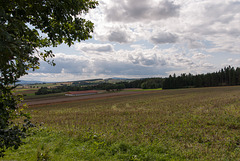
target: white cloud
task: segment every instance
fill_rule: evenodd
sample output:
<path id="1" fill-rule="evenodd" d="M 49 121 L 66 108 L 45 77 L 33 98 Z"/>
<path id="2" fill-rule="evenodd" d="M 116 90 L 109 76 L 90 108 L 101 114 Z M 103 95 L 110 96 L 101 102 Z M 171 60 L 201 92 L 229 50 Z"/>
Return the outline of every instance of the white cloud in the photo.
<path id="1" fill-rule="evenodd" d="M 239 65 L 240 63 L 240 58 L 238 59 L 229 58 L 227 61 L 229 62 L 222 65 L 225 66 L 229 66 L 230 65 L 236 67 L 240 67 Z"/>
<path id="2" fill-rule="evenodd" d="M 230 65 L 239 66 L 240 42 L 240 0 L 222 0 L 218 1 L 208 0 L 119 0 L 99 0 L 100 4 L 96 9 L 92 10 L 86 17 L 94 22 L 95 26 L 94 35 L 94 39 L 87 42 L 76 43 L 69 51 L 62 51 L 66 54 L 56 54 L 55 60 L 57 67 L 51 67 L 47 64 L 42 63 L 40 70 L 37 71 L 36 75 L 41 73 L 43 77 L 47 75 L 52 79 L 67 79 L 72 80 L 88 78 L 101 78 L 114 76 L 137 77 L 165 76 L 171 73 L 200 73 L 218 70 L 226 65 Z"/>
<path id="3" fill-rule="evenodd" d="M 150 49 L 138 48 L 133 49 L 135 50 L 121 50 L 115 51 L 114 49 L 110 52 L 104 53 L 100 51 L 95 50 L 95 54 L 88 54 L 88 52 L 84 52 L 78 55 L 72 55 L 61 53 L 56 53 L 55 61 L 57 65 L 53 67 L 46 63 L 42 62 L 39 70 L 34 72 L 30 72 L 28 76 L 24 77 L 29 79 L 32 77 L 39 78 L 39 80 L 46 81 L 47 78 L 49 82 L 50 81 L 66 81 L 84 79 L 89 78 L 103 78 L 120 76 L 136 78 L 139 77 L 166 76 L 168 71 L 172 71 L 177 72 L 182 69 L 186 70 L 190 69 L 198 71 L 198 67 L 209 69 L 211 65 L 208 65 L 206 61 L 198 62 L 193 61 L 184 54 L 180 54 L 178 49 L 171 50 L 167 49 L 164 50 L 156 48 Z M 100 44 L 94 44 L 97 46 Z"/>
<path id="4" fill-rule="evenodd" d="M 195 46 L 203 47 L 207 47 L 201 42 L 206 41 L 212 44 L 212 46 L 207 48 L 209 52 L 220 52 L 235 53 L 235 54 L 239 53 L 239 45 L 236 45 L 240 43 L 239 37 L 240 33 L 240 17 L 239 13 L 240 7 L 240 1 L 231 0 L 225 1 L 217 1 L 206 0 L 202 1 L 193 1 L 188 4 L 184 4 L 181 8 L 180 25 L 182 32 L 183 37 L 186 37 L 186 35 L 189 35 L 187 39 L 190 37 L 192 42 L 200 42 Z"/>
<path id="5" fill-rule="evenodd" d="M 192 57 L 193 59 L 197 59 L 197 60 L 201 59 L 205 59 L 211 57 L 211 55 L 207 55 L 202 53 L 194 53 Z"/>
<path id="6" fill-rule="evenodd" d="M 214 1 L 210 0 L 176 0 L 172 1 L 164 0 L 159 1 L 155 0 L 145 0 L 141 1 L 137 0 L 125 0 L 119 1 L 114 0 L 110 1 L 100 1 L 100 5 L 97 11 L 90 16 L 95 22 L 95 32 L 94 37 L 100 41 L 124 43 L 130 43 L 141 40 L 150 40 L 151 43 L 158 44 L 172 43 L 170 44 L 180 43 L 185 47 L 192 49 L 207 48 L 209 52 L 222 52 L 239 53 L 240 33 L 240 16 L 239 12 L 240 8 L 240 2 L 235 0 Z M 209 49 L 209 42 L 213 45 Z"/>

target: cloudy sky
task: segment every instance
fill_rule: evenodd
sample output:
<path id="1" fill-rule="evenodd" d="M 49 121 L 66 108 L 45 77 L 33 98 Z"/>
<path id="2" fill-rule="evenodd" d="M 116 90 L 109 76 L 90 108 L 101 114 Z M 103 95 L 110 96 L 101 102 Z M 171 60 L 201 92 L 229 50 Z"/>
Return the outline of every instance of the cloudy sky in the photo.
<path id="1" fill-rule="evenodd" d="M 64 45 L 52 49 L 55 55 L 54 61 L 57 65 L 53 67 L 46 63 L 42 62 L 39 70 L 30 73 L 21 79 L 25 80 L 54 81 L 63 81 L 80 80 L 96 78 L 108 78 L 113 77 L 134 78 L 157 77 L 164 77 L 174 73 L 178 74 L 187 73 L 198 74 L 217 71 L 222 68 L 229 65 L 236 67 L 240 65 L 240 0 L 99 0 L 99 5 L 96 9 L 92 10 L 84 17 L 95 23 L 95 29 L 92 39 L 75 44 L 69 48 L 68 46 Z"/>

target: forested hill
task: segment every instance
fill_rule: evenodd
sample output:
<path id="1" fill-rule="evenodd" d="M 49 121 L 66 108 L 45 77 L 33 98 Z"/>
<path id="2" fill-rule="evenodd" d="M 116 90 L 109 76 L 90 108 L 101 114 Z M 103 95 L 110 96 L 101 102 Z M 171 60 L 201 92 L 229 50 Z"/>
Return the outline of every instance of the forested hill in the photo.
<path id="1" fill-rule="evenodd" d="M 164 89 L 174 89 L 179 88 L 198 87 L 208 87 L 221 86 L 225 86 L 240 85 L 240 68 L 238 67 L 236 68 L 229 66 L 222 69 L 217 72 L 204 74 L 193 75 L 191 74 L 181 74 L 180 76 L 176 76 L 175 73 L 172 77 L 171 75 L 167 78 L 164 79 L 162 87 Z"/>
<path id="2" fill-rule="evenodd" d="M 181 74 L 180 76 L 176 76 L 175 74 L 165 78 L 147 78 L 124 83 L 126 88 L 158 88 L 169 89 L 186 88 L 203 87 L 224 86 L 240 85 L 240 67 L 236 68 L 229 66 L 228 66 L 216 72 L 211 73 L 194 75 L 192 74 Z"/>

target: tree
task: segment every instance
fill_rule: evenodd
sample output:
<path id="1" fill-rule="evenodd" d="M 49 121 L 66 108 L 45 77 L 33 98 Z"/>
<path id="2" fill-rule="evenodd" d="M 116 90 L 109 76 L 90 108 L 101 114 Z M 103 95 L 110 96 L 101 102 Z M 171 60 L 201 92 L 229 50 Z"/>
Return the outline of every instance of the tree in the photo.
<path id="1" fill-rule="evenodd" d="M 155 89 L 161 87 L 161 85 L 157 83 L 157 80 L 155 79 L 147 79 L 146 81 L 141 84 L 141 88 L 144 89 Z"/>
<path id="2" fill-rule="evenodd" d="M 12 90 L 16 87 L 15 84 L 21 76 L 26 75 L 29 69 L 35 70 L 39 68 L 39 60 L 41 59 L 53 65 L 54 63 L 50 58 L 55 57 L 51 50 L 40 51 L 40 48 L 47 47 L 55 47 L 63 43 L 64 43 L 70 46 L 76 41 L 86 40 L 86 39 L 90 38 L 94 28 L 93 23 L 80 17 L 81 15 L 87 13 L 91 9 L 95 8 L 98 3 L 94 0 L 32 0 L 0 0 L 0 77 L 0 140 L 0 156 L 3 156 L 4 150 L 10 147 L 18 148 L 21 143 L 21 138 L 25 131 L 24 126 L 15 125 L 10 121 L 13 119 L 20 116 L 25 116 L 29 119 L 28 115 L 22 113 L 18 105 L 21 98 L 13 94 Z"/>

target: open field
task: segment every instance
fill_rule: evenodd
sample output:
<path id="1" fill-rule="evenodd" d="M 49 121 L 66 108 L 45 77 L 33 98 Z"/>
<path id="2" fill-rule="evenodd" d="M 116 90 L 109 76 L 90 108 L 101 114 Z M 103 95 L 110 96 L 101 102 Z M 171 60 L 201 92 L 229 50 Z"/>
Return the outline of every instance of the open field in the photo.
<path id="1" fill-rule="evenodd" d="M 13 91 L 17 94 L 21 94 L 25 96 L 25 98 L 30 98 L 35 97 L 35 92 L 37 92 L 39 88 L 43 87 L 54 88 L 54 87 L 64 85 L 62 84 L 69 85 L 73 83 L 71 82 L 62 82 L 58 83 L 47 83 L 35 84 L 21 85 L 17 86 L 17 88 Z"/>
<path id="2" fill-rule="evenodd" d="M 91 99 L 75 100 L 72 102 L 61 103 L 32 107 L 27 110 L 31 113 L 33 123 L 42 123 L 46 128 L 52 131 L 41 130 L 36 134 L 25 140 L 27 144 L 23 146 L 17 151 L 8 151 L 6 160 L 19 160 L 19 158 L 39 158 L 39 155 L 48 157 L 53 160 L 94 160 L 240 160 L 240 86 L 234 87 L 225 87 L 171 90 L 148 91 L 136 93 L 129 95 L 117 95 L 113 97 L 100 97 L 96 99 Z"/>
<path id="3" fill-rule="evenodd" d="M 41 105 L 51 104 L 64 103 L 82 100 L 97 99 L 107 98 L 119 96 L 133 95 L 143 93 L 151 93 L 159 90 L 161 89 L 151 89 L 147 90 L 139 89 L 135 89 L 133 90 L 129 90 L 113 92 L 106 92 L 103 90 L 98 90 L 99 92 L 100 93 L 91 95 L 73 96 L 65 96 L 65 93 L 60 93 L 44 95 L 38 95 L 31 97 L 27 97 L 24 102 L 25 103 L 30 106 L 34 106 L 38 105 L 43 106 Z"/>
<path id="4" fill-rule="evenodd" d="M 16 89 L 14 92 L 17 94 L 21 94 L 27 96 L 31 96 L 35 95 L 35 92 L 39 89 L 35 88 L 21 88 L 23 89 L 19 88 L 21 89 Z"/>

